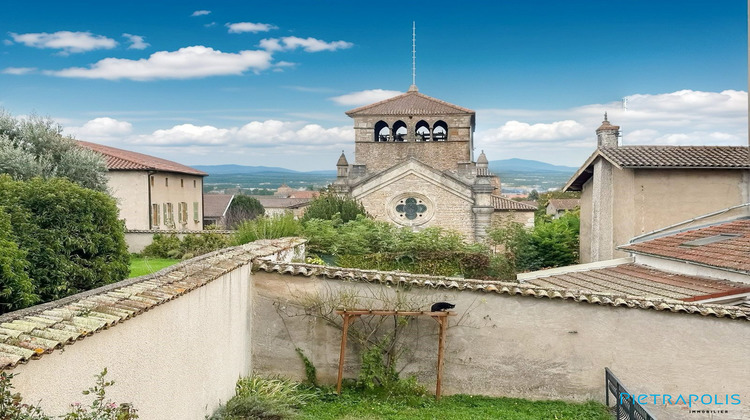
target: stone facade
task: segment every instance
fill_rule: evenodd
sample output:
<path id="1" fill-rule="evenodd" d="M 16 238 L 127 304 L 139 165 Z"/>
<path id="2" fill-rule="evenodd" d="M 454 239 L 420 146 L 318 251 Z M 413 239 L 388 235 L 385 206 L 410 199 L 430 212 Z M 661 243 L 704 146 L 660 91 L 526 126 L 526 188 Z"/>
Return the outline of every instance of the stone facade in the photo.
<path id="1" fill-rule="evenodd" d="M 488 169 L 488 162 L 483 152 L 475 163 L 473 156 L 473 139 L 475 112 L 422 94 L 413 85 L 406 94 L 346 112 L 354 119 L 355 137 L 355 162 L 351 165 L 343 154 L 337 164 L 337 180 L 333 187 L 337 193 L 350 196 L 360 201 L 374 218 L 417 230 L 434 226 L 455 230 L 471 241 L 482 241 L 491 223 L 494 210 L 491 196 L 500 183 Z"/>

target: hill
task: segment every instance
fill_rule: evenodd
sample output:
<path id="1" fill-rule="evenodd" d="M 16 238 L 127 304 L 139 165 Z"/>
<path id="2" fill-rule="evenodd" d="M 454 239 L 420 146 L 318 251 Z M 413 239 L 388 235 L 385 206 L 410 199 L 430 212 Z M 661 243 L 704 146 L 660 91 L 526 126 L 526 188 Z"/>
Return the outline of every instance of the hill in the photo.
<path id="1" fill-rule="evenodd" d="M 536 173 L 545 172 L 558 172 L 572 174 L 579 168 L 556 165 L 538 161 L 514 158 L 510 159 L 489 161 L 489 166 L 490 170 L 496 173 L 505 172 L 532 172 Z"/>

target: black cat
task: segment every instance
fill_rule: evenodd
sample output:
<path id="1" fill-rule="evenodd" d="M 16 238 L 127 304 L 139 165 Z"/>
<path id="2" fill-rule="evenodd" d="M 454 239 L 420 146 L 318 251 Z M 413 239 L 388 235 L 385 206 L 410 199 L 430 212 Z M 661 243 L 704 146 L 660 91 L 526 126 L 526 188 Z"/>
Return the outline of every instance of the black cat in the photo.
<path id="1" fill-rule="evenodd" d="M 455 308 L 455 305 L 450 303 L 444 302 L 439 302 L 437 303 L 436 303 L 431 306 L 431 310 L 432 312 L 445 311 L 445 310 Z"/>

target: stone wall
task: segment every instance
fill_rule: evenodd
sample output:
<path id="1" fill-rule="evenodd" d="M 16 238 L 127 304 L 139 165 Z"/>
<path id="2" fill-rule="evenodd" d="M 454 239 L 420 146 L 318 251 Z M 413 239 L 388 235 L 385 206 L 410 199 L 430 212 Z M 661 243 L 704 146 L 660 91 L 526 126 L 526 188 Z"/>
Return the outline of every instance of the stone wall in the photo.
<path id="1" fill-rule="evenodd" d="M 609 367 L 632 392 L 648 394 L 741 394 L 742 407 L 730 406 L 732 418 L 750 413 L 750 359 L 745 355 L 750 339 L 750 324 L 746 321 L 649 309 L 603 306 L 585 302 L 429 287 L 416 287 L 400 292 L 423 297 L 426 309 L 431 302 L 444 301 L 455 303 L 458 316 L 449 318 L 443 388 L 445 394 L 462 393 L 540 399 L 560 399 L 577 401 L 604 400 L 604 368 Z M 395 287 L 373 283 L 259 272 L 254 274 L 253 318 L 260 321 L 253 326 L 253 364 L 255 373 L 280 375 L 304 379 L 304 367 L 294 348 L 298 346 L 317 367 L 319 380 L 328 384 L 335 384 L 341 331 L 304 315 L 293 303 L 307 293 L 328 293 L 345 290 L 355 293 L 394 293 Z M 437 342 L 437 323 L 424 316 L 403 337 L 409 350 L 402 360 L 405 375 L 413 374 L 430 389 L 434 389 Z M 705 419 L 707 415 L 687 414 L 685 407 L 649 407 L 660 419 L 687 418 Z M 351 344 L 346 357 L 345 378 L 356 378 L 360 363 L 356 345 Z"/>
<path id="2" fill-rule="evenodd" d="M 355 142 L 355 150 L 356 164 L 366 165 L 368 173 L 373 174 L 387 169 L 411 157 L 415 158 L 441 171 L 446 170 L 455 170 L 458 163 L 471 161 L 470 141 L 416 142 L 368 142 Z"/>

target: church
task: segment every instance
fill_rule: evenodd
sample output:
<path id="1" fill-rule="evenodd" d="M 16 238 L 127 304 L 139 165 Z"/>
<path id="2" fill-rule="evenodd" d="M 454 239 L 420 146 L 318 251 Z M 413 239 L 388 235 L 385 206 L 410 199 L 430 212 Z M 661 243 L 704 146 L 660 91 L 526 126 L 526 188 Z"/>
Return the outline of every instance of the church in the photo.
<path id="1" fill-rule="evenodd" d="M 436 226 L 458 231 L 469 241 L 482 241 L 494 220 L 507 216 L 528 225 L 533 223 L 534 206 L 500 197 L 500 180 L 488 168 L 488 161 L 483 151 L 474 161 L 475 111 L 445 102 L 421 93 L 413 84 L 406 93 L 345 112 L 354 120 L 355 138 L 354 164 L 350 164 L 343 152 L 337 163 L 337 178 L 333 186 L 336 193 L 352 197 L 362 203 L 369 214 L 379 220 L 389 221 L 400 226 L 415 229 Z"/>

